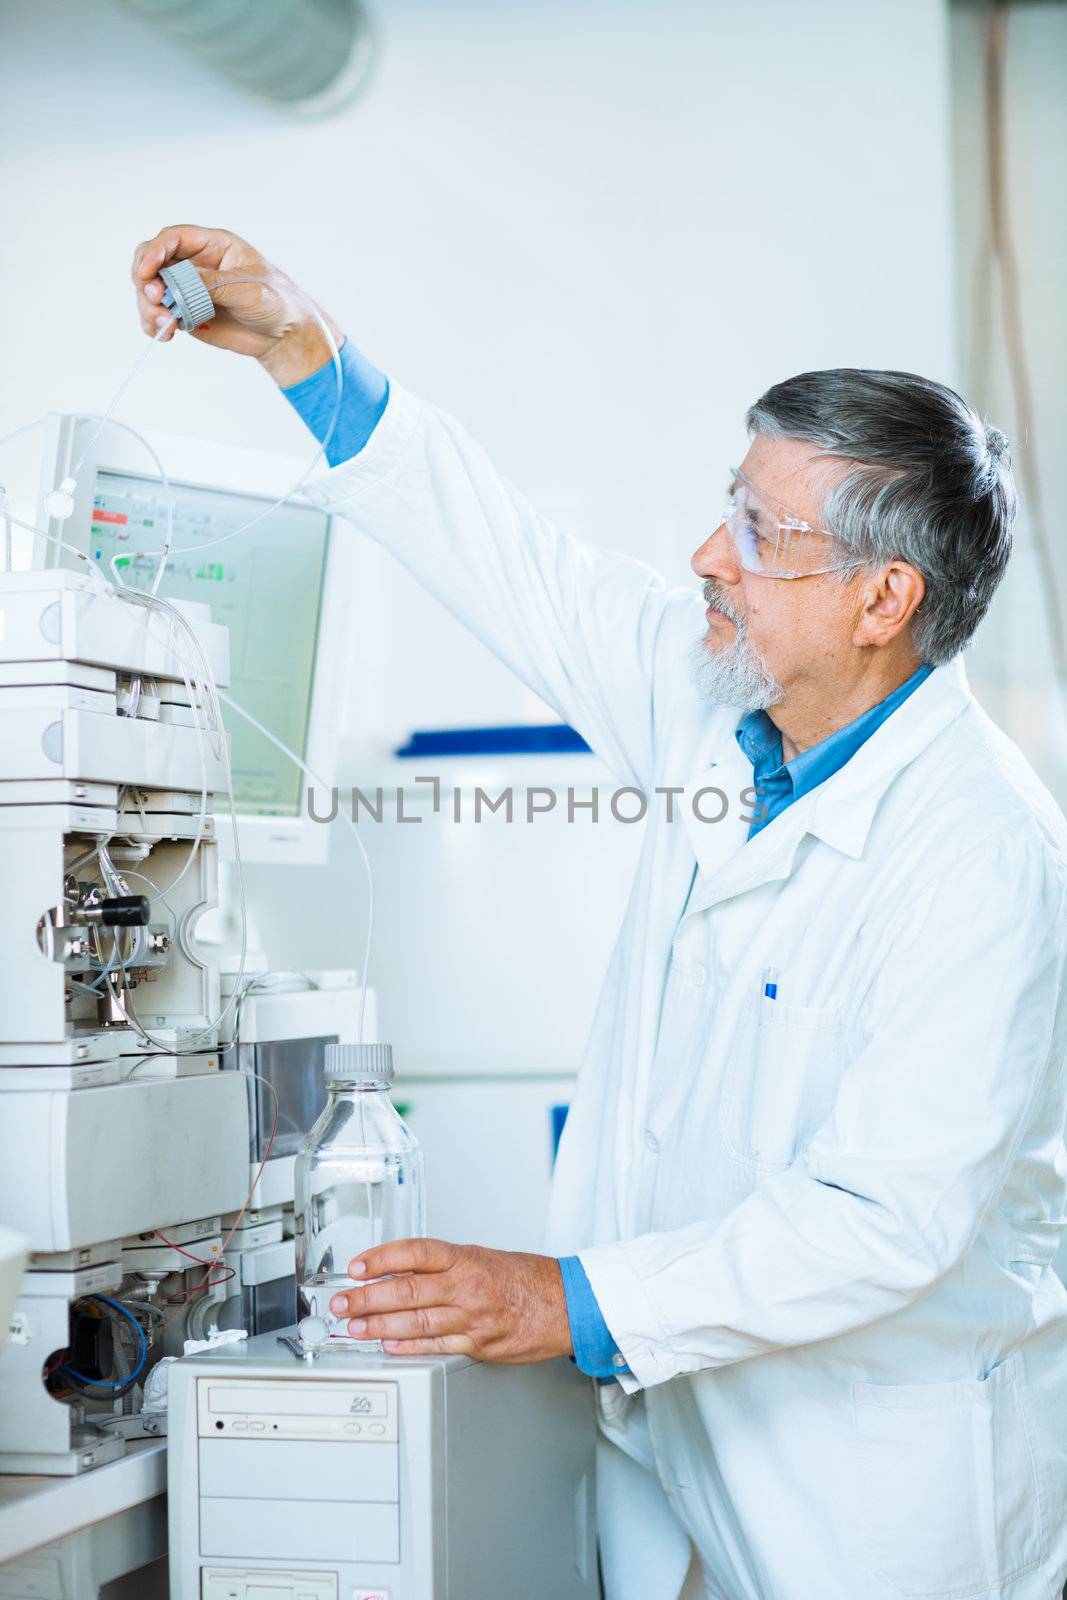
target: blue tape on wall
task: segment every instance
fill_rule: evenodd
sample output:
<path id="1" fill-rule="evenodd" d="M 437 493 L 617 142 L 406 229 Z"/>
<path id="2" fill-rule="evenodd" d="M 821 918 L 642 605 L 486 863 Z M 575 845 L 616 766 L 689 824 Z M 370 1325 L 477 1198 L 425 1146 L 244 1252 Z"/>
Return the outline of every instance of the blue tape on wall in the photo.
<path id="1" fill-rule="evenodd" d="M 412 733 L 407 743 L 395 751 L 396 757 L 408 759 L 438 756 L 493 755 L 557 753 L 587 753 L 591 748 L 577 731 L 568 725 L 560 724 L 421 730 Z"/>

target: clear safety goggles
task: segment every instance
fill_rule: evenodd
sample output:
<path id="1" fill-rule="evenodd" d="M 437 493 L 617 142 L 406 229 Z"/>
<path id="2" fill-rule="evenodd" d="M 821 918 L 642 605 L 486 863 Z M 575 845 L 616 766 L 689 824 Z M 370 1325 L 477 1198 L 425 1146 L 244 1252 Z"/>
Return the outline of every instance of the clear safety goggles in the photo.
<path id="1" fill-rule="evenodd" d="M 735 545 L 741 565 L 747 571 L 776 579 L 793 579 L 844 570 L 850 562 L 827 562 L 827 543 L 833 537 L 827 530 L 819 529 L 792 514 L 786 507 L 753 484 L 739 468 L 732 470 L 732 485 L 721 519 Z"/>

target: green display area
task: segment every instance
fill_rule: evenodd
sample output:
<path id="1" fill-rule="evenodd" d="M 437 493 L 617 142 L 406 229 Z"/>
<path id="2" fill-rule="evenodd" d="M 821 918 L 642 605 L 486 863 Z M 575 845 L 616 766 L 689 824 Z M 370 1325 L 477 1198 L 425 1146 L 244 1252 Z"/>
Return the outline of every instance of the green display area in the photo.
<path id="1" fill-rule="evenodd" d="M 289 746 L 306 757 L 317 631 L 327 554 L 328 518 L 312 508 L 286 505 L 221 546 L 213 542 L 252 520 L 270 500 L 197 486 L 174 484 L 173 557 L 169 559 L 159 591 L 164 597 L 209 603 L 213 619 L 230 629 L 231 696 Z M 143 588 L 151 581 L 167 521 L 167 496 L 159 481 L 101 470 L 96 479 L 90 556 L 106 569 L 114 557 L 125 582 Z M 238 716 L 224 710 L 231 746 L 235 799 L 241 814 L 298 817 L 303 778 L 292 762 Z M 212 546 L 198 556 L 196 545 Z"/>

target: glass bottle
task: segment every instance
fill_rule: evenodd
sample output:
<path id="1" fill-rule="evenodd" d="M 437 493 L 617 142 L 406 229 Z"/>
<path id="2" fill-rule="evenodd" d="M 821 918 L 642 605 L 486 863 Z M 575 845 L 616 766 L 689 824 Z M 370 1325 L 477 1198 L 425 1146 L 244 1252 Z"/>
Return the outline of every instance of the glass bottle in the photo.
<path id="1" fill-rule="evenodd" d="M 387 1097 L 394 1075 L 391 1045 L 328 1044 L 325 1049 L 326 1106 L 300 1146 L 295 1165 L 295 1254 L 299 1317 L 318 1316 L 329 1326 L 331 1338 L 346 1337 L 346 1318 L 335 1318 L 329 1307 L 333 1294 L 353 1287 L 348 1264 L 363 1251 L 384 1241 L 425 1235 L 425 1209 L 422 1153 L 416 1140 Z M 381 1348 L 377 1341 L 358 1340 L 352 1344 L 373 1352 Z"/>

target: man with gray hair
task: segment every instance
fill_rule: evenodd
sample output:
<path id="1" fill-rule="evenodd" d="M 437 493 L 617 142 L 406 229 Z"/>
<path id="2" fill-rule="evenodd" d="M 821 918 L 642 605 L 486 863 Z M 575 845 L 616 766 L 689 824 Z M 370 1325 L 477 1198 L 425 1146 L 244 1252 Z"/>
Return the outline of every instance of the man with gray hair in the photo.
<path id="1" fill-rule="evenodd" d="M 1026 762 L 971 697 L 961 658 L 1007 566 L 1015 502 L 1005 440 L 947 387 L 903 372 L 810 372 L 775 386 L 749 411 L 750 449 L 731 474 L 723 514 L 692 562 L 703 589 L 670 588 L 642 564 L 586 547 L 548 525 L 453 420 L 391 384 L 335 331 L 346 387 L 314 499 L 381 542 L 655 806 L 559 1152 L 546 1256 L 418 1240 L 383 1243 L 350 1265 L 357 1286 L 334 1303 L 351 1330 L 399 1355 L 454 1351 L 501 1363 L 570 1355 L 598 1383 L 600 1550 L 607 1600 L 672 1600 L 681 1589 L 693 1542 L 713 1600 L 860 1600 L 879 1595 L 1050 1600 L 1067 1572 L 1066 1291 L 1052 1271 L 1064 1199 L 1067 900 L 1067 823 Z M 219 313 L 200 337 L 257 358 L 321 438 L 334 413 L 334 377 L 318 325 L 292 283 L 240 238 L 214 230 L 169 227 L 137 251 L 133 272 L 145 331 L 159 327 L 162 264 L 191 257 L 211 284 Z M 255 274 L 267 284 L 225 283 L 226 273 Z"/>

